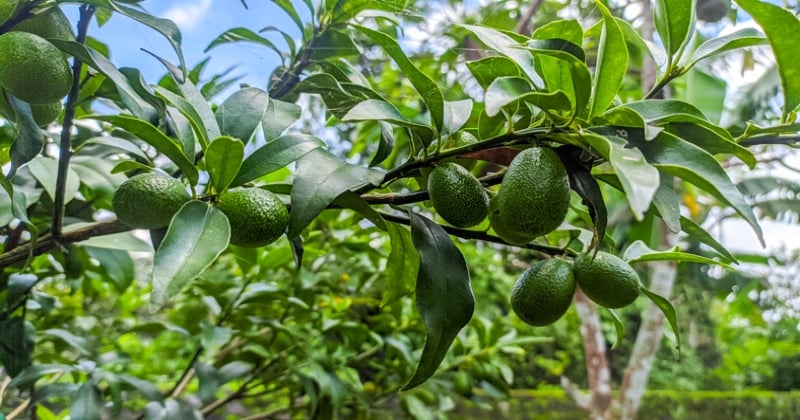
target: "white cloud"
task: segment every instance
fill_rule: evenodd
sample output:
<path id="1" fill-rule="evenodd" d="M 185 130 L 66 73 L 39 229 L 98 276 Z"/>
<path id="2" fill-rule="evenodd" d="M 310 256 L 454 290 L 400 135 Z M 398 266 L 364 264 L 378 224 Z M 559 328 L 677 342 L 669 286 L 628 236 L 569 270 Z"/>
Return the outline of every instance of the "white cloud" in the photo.
<path id="1" fill-rule="evenodd" d="M 212 5 L 213 0 L 201 0 L 194 2 L 188 2 L 173 6 L 161 15 L 165 18 L 169 19 L 176 23 L 181 30 L 189 31 L 199 25 L 202 21 Z"/>

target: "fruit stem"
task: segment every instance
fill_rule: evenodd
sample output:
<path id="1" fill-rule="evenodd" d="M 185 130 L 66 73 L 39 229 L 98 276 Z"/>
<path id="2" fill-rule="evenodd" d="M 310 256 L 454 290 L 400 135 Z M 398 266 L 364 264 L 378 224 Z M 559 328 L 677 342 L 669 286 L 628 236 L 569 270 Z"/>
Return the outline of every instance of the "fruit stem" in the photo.
<path id="1" fill-rule="evenodd" d="M 54 214 L 51 232 L 54 238 L 58 239 L 62 233 L 66 199 L 65 201 L 66 182 L 71 154 L 71 133 L 80 87 L 80 80 L 83 61 L 75 57 L 73 61 L 72 69 L 73 79 L 72 86 L 68 95 L 60 139 L 60 144 L 55 196 L 54 201 Z M 95 12 L 95 6 L 81 5 L 76 41 L 82 45 L 85 41 L 89 24 Z"/>

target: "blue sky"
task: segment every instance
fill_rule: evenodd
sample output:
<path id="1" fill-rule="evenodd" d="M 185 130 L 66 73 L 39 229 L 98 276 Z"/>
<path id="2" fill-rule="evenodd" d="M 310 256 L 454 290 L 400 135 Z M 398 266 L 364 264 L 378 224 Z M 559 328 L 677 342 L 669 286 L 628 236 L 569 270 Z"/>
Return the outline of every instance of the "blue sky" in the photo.
<path id="1" fill-rule="evenodd" d="M 267 48 L 251 43 L 237 43 L 218 46 L 205 55 L 203 51 L 211 41 L 228 29 L 241 26 L 257 31 L 267 26 L 273 25 L 292 34 L 298 40 L 300 31 L 281 9 L 271 2 L 263 0 L 247 0 L 249 9 L 245 9 L 239 0 L 150 0 L 141 3 L 150 14 L 172 20 L 180 27 L 183 37 L 183 50 L 190 67 L 210 55 L 212 58 L 204 75 L 206 79 L 232 66 L 237 67 L 232 74 L 245 76 L 241 81 L 259 87 L 265 87 L 270 73 L 281 62 L 276 54 Z M 94 23 L 90 29 L 90 35 L 108 44 L 111 51 L 111 58 L 117 67 L 136 67 L 142 71 L 148 83 L 155 83 L 165 71 L 162 65 L 140 49 L 144 48 L 177 64 L 177 58 L 166 40 L 157 32 L 124 16 L 116 15 L 100 29 Z M 77 7 L 68 5 L 63 8 L 74 22 L 77 17 Z M 282 49 L 283 41 L 274 33 L 266 35 Z"/>

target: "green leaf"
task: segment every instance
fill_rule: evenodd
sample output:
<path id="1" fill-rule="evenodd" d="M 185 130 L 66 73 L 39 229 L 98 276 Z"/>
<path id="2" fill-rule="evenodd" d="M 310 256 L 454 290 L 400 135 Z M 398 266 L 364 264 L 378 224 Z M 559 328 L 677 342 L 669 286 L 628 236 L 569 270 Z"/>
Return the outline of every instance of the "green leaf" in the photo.
<path id="1" fill-rule="evenodd" d="M 538 92 L 533 90 L 533 88 L 527 80 L 519 77 L 499 77 L 492 82 L 486 91 L 484 100 L 485 104 L 485 111 L 488 116 L 492 117 L 500 113 L 501 108 L 517 101 L 524 101 L 537 107 L 547 112 L 552 111 L 566 111 L 571 110 L 572 106 L 568 97 L 564 92 L 559 90 L 554 92 Z"/>
<path id="2" fill-rule="evenodd" d="M 409 390 L 423 383 L 434 374 L 460 330 L 470 321 L 474 310 L 474 299 L 470 285 L 470 275 L 464 257 L 441 226 L 424 217 L 410 212 L 412 242 L 420 255 L 420 263 L 416 286 L 416 304 L 426 328 L 426 340 L 415 374 L 401 390 Z"/>
<path id="3" fill-rule="evenodd" d="M 533 57 L 531 53 L 522 48 L 520 43 L 506 34 L 492 28 L 472 25 L 460 25 L 475 36 L 486 46 L 490 49 L 513 61 L 522 71 L 525 76 L 538 88 L 544 86 L 544 82 L 535 70 Z"/>
<path id="4" fill-rule="evenodd" d="M 369 164 L 370 167 L 374 167 L 380 164 L 391 155 L 395 143 L 394 130 L 392 125 L 384 121 L 379 121 L 378 124 L 379 125 L 381 134 L 379 140 L 378 148 Z"/>
<path id="5" fill-rule="evenodd" d="M 718 241 L 713 236 L 691 219 L 681 216 L 680 219 L 680 229 L 688 235 L 690 239 L 700 242 L 707 245 L 716 251 L 721 256 L 731 262 L 738 264 L 738 260 Z"/>
<path id="6" fill-rule="evenodd" d="M 685 47 L 694 29 L 694 20 L 695 0 L 656 0 L 653 11 L 654 15 L 655 28 L 664 46 L 666 51 L 670 56 L 668 63 L 672 63 L 674 59 L 679 58 L 679 54 Z"/>
<path id="7" fill-rule="evenodd" d="M 641 115 L 647 122 L 657 121 L 661 121 L 667 118 L 671 121 L 681 120 L 675 117 L 681 117 L 685 116 L 694 117 L 693 122 L 695 119 L 708 120 L 706 116 L 696 107 L 689 103 L 677 100 L 659 99 L 656 100 L 650 99 L 626 103 L 624 107 L 632 109 Z"/>
<path id="8" fill-rule="evenodd" d="M 677 314 L 672 304 L 665 298 L 657 294 L 642 286 L 640 289 L 663 313 L 668 321 L 673 332 L 676 338 L 676 347 L 680 355 L 680 338 L 677 320 Z"/>
<path id="9" fill-rule="evenodd" d="M 388 229 L 387 224 L 383 217 L 359 195 L 353 192 L 348 190 L 338 196 L 334 201 L 334 203 L 341 206 L 355 211 L 363 216 L 380 229 L 385 231 Z"/>
<path id="10" fill-rule="evenodd" d="M 420 95 L 429 110 L 432 122 L 438 132 L 442 132 L 444 120 L 444 97 L 439 87 L 434 80 L 424 73 L 409 59 L 395 39 L 384 33 L 359 25 L 354 25 L 354 27 L 366 35 L 374 42 L 383 48 L 386 53 L 392 58 Z"/>
<path id="11" fill-rule="evenodd" d="M 54 363 L 52 364 L 40 364 L 30 365 L 17 375 L 10 375 L 15 377 L 13 379 L 8 385 L 9 388 L 25 389 L 36 383 L 41 378 L 47 375 L 57 373 L 68 373 L 75 370 L 74 366 Z M 6 330 L 4 329 L 0 329 L 0 334 Z M 8 364 L 4 367 L 8 370 Z M 0 345 L 0 350 L 3 348 Z"/>
<path id="12" fill-rule="evenodd" d="M 5 226 L 9 224 L 14 218 L 14 214 L 12 213 L 13 205 L 11 197 L 8 193 L 4 188 L 0 188 L 0 226 Z"/>
<path id="13" fill-rule="evenodd" d="M 602 192 L 597 181 L 592 175 L 590 169 L 581 164 L 575 155 L 580 156 L 581 149 L 574 146 L 562 146 L 556 149 L 567 170 L 571 189 L 575 191 L 581 198 L 583 204 L 587 206 L 590 215 L 595 226 L 594 233 L 598 248 L 602 243 L 606 233 L 608 215 Z"/>
<path id="14" fill-rule="evenodd" d="M 542 40 L 559 39 L 564 40 L 574 45 L 582 45 L 584 40 L 584 31 L 579 21 L 575 19 L 563 19 L 550 22 L 536 28 L 531 38 L 538 40 Z"/>
<path id="15" fill-rule="evenodd" d="M 385 286 L 381 306 L 389 305 L 414 291 L 418 270 L 419 272 L 420 256 L 413 244 L 410 232 L 406 228 L 391 222 L 388 227 L 391 249 L 390 253 L 387 259 L 385 273 Z"/>
<path id="16" fill-rule="evenodd" d="M 132 114 L 140 119 L 153 123 L 158 122 L 158 108 L 163 107 L 163 102 L 152 94 L 143 97 L 137 88 L 132 85 L 126 75 L 121 72 L 110 60 L 97 51 L 76 42 L 53 39 L 49 40 L 61 50 L 79 59 L 108 78 L 112 81 L 124 105 Z"/>
<path id="17" fill-rule="evenodd" d="M 583 133 L 582 138 L 603 157 L 608 160 L 618 177 L 622 185 L 634 216 L 639 220 L 643 219 L 644 212 L 648 209 L 659 186 L 659 177 L 658 170 L 649 163 L 639 149 L 627 147 L 624 140 L 615 136 L 601 136 L 590 133 Z"/>
<path id="18" fill-rule="evenodd" d="M 163 401 L 163 394 L 157 386 L 150 382 L 125 374 L 118 374 L 117 377 L 119 381 L 129 385 L 138 390 L 144 397 L 150 401 Z"/>
<path id="19" fill-rule="evenodd" d="M 16 135 L 11 146 L 10 151 L 11 164 L 7 175 L 8 179 L 14 176 L 18 168 L 27 163 L 41 152 L 44 146 L 45 142 L 44 138 L 45 134 L 39 126 L 35 122 L 31 113 L 30 105 L 8 94 L 7 101 L 16 115 Z"/>
<path id="20" fill-rule="evenodd" d="M 671 134 L 663 132 L 652 141 L 635 141 L 637 147 L 651 163 L 661 170 L 683 179 L 688 182 L 706 191 L 722 202 L 731 207 L 750 224 L 757 235 L 763 247 L 765 243 L 762 231 L 751 208 L 716 159 L 706 151 Z"/>
<path id="21" fill-rule="evenodd" d="M 678 122 L 670 123 L 665 125 L 665 130 L 670 133 L 703 149 L 711 154 L 731 154 L 739 158 L 752 169 L 756 166 L 757 160 L 753 153 L 747 148 L 742 146 L 734 141 L 728 131 L 706 122 L 697 121 L 699 123 Z"/>
<path id="22" fill-rule="evenodd" d="M 485 91 L 496 78 L 505 77 L 520 77 L 520 68 L 510 59 L 502 56 L 489 56 L 478 60 L 465 63 L 467 67 L 472 75 Z"/>
<path id="23" fill-rule="evenodd" d="M 24 371 L 31 366 L 34 347 L 34 327 L 21 316 L 10 316 L 0 321 L 0 361 L 9 377 L 14 378 L 9 385 L 9 387 L 16 385 L 24 380 Z"/>
<path id="24" fill-rule="evenodd" d="M 82 337 L 77 336 L 63 329 L 50 329 L 41 331 L 41 335 L 48 335 L 59 339 L 77 351 L 84 356 L 91 356 L 93 353 L 90 348 L 90 344 L 88 340 Z"/>
<path id="25" fill-rule="evenodd" d="M 378 186 L 384 177 L 380 172 L 357 165 L 348 164 L 324 149 L 315 149 L 301 158 L 297 163 L 295 178 L 291 193 L 291 210 L 287 238 L 293 238 L 299 236 L 306 227 L 338 196 L 347 190 L 369 183 Z"/>
<path id="26" fill-rule="evenodd" d="M 371 121 L 373 120 L 389 122 L 400 126 L 407 127 L 415 131 L 424 139 L 432 139 L 434 134 L 433 130 L 428 126 L 410 120 L 403 116 L 395 106 L 383 100 L 369 99 L 359 103 L 349 110 L 341 119 L 343 122 L 354 121 Z"/>
<path id="27" fill-rule="evenodd" d="M 774 4 L 757 0 L 737 0 L 738 4 L 763 28 L 775 56 L 781 81 L 783 96 L 783 122 L 787 121 L 788 114 L 800 105 L 800 62 L 797 58 L 797 47 L 795 43 L 795 38 L 800 31 L 800 21 L 791 11 Z"/>
<path id="28" fill-rule="evenodd" d="M 615 339 L 611 347 L 612 351 L 624 338 L 625 330 L 624 324 L 617 314 L 612 309 L 606 308 L 612 319 L 615 329 L 616 334 Z"/>
<path id="29" fill-rule="evenodd" d="M 244 144 L 238 139 L 226 136 L 222 136 L 213 140 L 209 145 L 205 153 L 206 170 L 208 171 L 211 185 L 218 194 L 225 191 L 237 175 L 243 162 L 244 152 Z"/>
<path id="30" fill-rule="evenodd" d="M 29 162 L 27 166 L 31 173 L 44 188 L 50 197 L 54 200 L 56 193 L 57 177 L 59 161 L 42 156 L 37 156 Z M 67 203 L 72 200 L 78 192 L 80 187 L 80 181 L 78 175 L 72 170 L 68 168 L 66 182 L 64 186 L 64 196 Z"/>
<path id="31" fill-rule="evenodd" d="M 266 47 L 277 53 L 280 58 L 282 56 L 282 52 L 273 42 L 268 39 L 263 37 L 249 29 L 242 27 L 238 27 L 227 30 L 216 38 L 205 48 L 204 53 L 208 53 L 213 48 L 217 46 L 229 43 L 242 42 L 252 42 Z"/>
<path id="32" fill-rule="evenodd" d="M 599 42 L 597 62 L 593 82 L 592 97 L 589 115 L 590 117 L 601 114 L 611 105 L 621 85 L 628 68 L 628 51 L 622 31 L 606 6 L 599 1 L 595 1 L 595 5 L 599 8 L 603 16 L 603 27 Z"/>
<path id="33" fill-rule="evenodd" d="M 650 249 L 642 240 L 636 240 L 625 250 L 623 258 L 630 264 L 654 261 L 664 261 L 685 262 L 702 264 L 717 265 L 721 266 L 727 269 L 731 269 L 730 265 L 710 258 L 694 254 L 682 252 L 677 246 L 671 250 L 665 251 L 661 251 Z"/>
<path id="34" fill-rule="evenodd" d="M 272 0 L 272 2 L 282 8 L 289 16 L 295 24 L 301 33 L 303 33 L 304 27 L 302 20 L 294 7 L 294 4 L 289 0 Z"/>
<path id="35" fill-rule="evenodd" d="M 123 293 L 132 283 L 134 279 L 135 267 L 134 261 L 130 256 L 129 252 L 115 249 L 109 249 L 84 245 L 84 248 L 91 257 L 98 261 L 105 272 L 109 281 L 113 284 L 119 293 Z"/>
<path id="36" fill-rule="evenodd" d="M 260 125 L 266 113 L 270 100 L 267 92 L 257 88 L 247 87 L 235 92 L 226 99 L 218 108 L 215 114 L 221 133 L 241 140 L 245 142 L 249 141 Z"/>
<path id="37" fill-rule="evenodd" d="M 266 111 L 262 119 L 262 127 L 265 138 L 265 140 L 270 141 L 277 138 L 288 128 L 300 118 L 302 110 L 298 105 L 278 100 L 271 98 Z"/>
<path id="38" fill-rule="evenodd" d="M 362 52 L 349 36 L 337 30 L 327 29 L 316 41 L 311 49 L 311 60 L 320 61 L 333 58 L 358 56 Z"/>
<path id="39" fill-rule="evenodd" d="M 660 217 L 671 231 L 676 233 L 681 230 L 680 213 L 680 203 L 675 189 L 674 178 L 670 175 L 663 172 L 659 172 L 660 178 L 659 186 L 653 198 L 653 204 L 658 212 Z"/>
<path id="40" fill-rule="evenodd" d="M 168 102 L 174 106 L 188 119 L 203 150 L 204 150 L 210 140 L 220 136 L 221 132 L 217 123 L 216 118 L 209 104 L 197 89 L 192 83 L 188 81 L 182 84 L 177 84 L 183 96 L 179 96 L 171 91 L 161 87 L 155 87 L 156 92 Z"/>
<path id="41" fill-rule="evenodd" d="M 199 174 L 193 163 L 189 159 L 180 146 L 156 127 L 148 122 L 132 116 L 122 115 L 108 115 L 106 116 L 90 116 L 85 118 L 89 118 L 108 122 L 115 126 L 125 130 L 151 145 L 177 165 L 182 172 L 189 180 L 192 185 L 197 184 Z"/>
<path id="42" fill-rule="evenodd" d="M 534 54 L 547 83 L 547 87 L 549 91 L 563 90 L 572 101 L 575 115 L 583 114 L 590 100 L 592 89 L 592 79 L 587 66 L 580 58 L 575 55 L 568 43 L 563 41 L 555 42 L 534 41 L 527 46 Z"/>
<path id="43" fill-rule="evenodd" d="M 453 101 L 445 101 L 444 112 L 443 134 L 454 134 L 460 130 L 464 126 L 471 116 L 473 108 L 473 101 L 470 99 L 463 99 L 465 100 Z"/>
<path id="44" fill-rule="evenodd" d="M 681 65 L 691 67 L 700 61 L 722 53 L 731 51 L 736 49 L 764 45 L 769 43 L 761 32 L 753 28 L 743 28 L 727 35 L 710 39 L 704 42 L 694 51 L 689 59 L 683 61 Z"/>
<path id="45" fill-rule="evenodd" d="M 239 172 L 231 183 L 231 187 L 239 186 L 280 169 L 304 156 L 313 150 L 326 144 L 317 137 L 301 134 L 288 134 L 268 142 L 263 146 L 256 150 L 242 162 Z"/>
<path id="46" fill-rule="evenodd" d="M 155 253 L 153 273 L 153 286 L 150 297 L 150 312 L 161 309 L 165 303 L 199 275 L 221 254 L 228 245 L 230 234 L 229 222 L 222 212 L 206 203 L 198 201 L 190 201 L 183 206 L 173 218 L 163 240 Z"/>
<path id="47" fill-rule="evenodd" d="M 102 401 L 100 397 L 99 392 L 92 381 L 86 381 L 80 385 L 70 408 L 70 418 L 77 419 L 94 420 L 98 420 L 102 419 L 101 408 Z"/>

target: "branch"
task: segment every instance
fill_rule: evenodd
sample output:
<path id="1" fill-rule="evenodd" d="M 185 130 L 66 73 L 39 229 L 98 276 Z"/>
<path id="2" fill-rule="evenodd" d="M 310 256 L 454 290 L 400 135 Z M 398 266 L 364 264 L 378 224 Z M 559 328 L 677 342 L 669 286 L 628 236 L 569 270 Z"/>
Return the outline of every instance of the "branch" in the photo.
<path id="1" fill-rule="evenodd" d="M 739 142 L 739 144 L 746 147 L 760 145 L 794 145 L 800 143 L 800 136 L 763 136 L 761 137 L 753 137 L 749 139 L 745 140 Z"/>
<path id="2" fill-rule="evenodd" d="M 528 32 L 532 31 L 531 22 L 533 17 L 543 4 L 543 0 L 534 0 L 526 11 L 524 15 L 520 17 L 520 19 L 514 29 L 514 32 L 521 34 L 524 32 Z"/>
<path id="3" fill-rule="evenodd" d="M 83 63 L 79 58 L 75 57 L 72 64 L 73 82 L 66 102 L 64 120 L 61 133 L 59 155 L 54 202 L 54 214 L 51 232 L 56 237 L 61 236 L 65 211 L 66 197 L 66 184 L 71 153 L 71 134 L 76 106 L 80 90 L 81 80 L 80 80 Z M 80 44 L 84 43 L 87 35 L 89 24 L 95 11 L 95 6 L 81 5 L 76 41 Z"/>
<path id="4" fill-rule="evenodd" d="M 592 418 L 601 418 L 611 402 L 611 395 L 610 372 L 606 352 L 605 339 L 602 332 L 599 315 L 596 307 L 581 290 L 577 289 L 575 295 L 575 305 L 581 321 L 580 331 L 583 343 L 587 371 L 590 402 L 587 410 Z"/>
<path id="5" fill-rule="evenodd" d="M 30 256 L 37 256 L 47 252 L 57 247 L 58 245 L 82 241 L 93 237 L 129 231 L 130 227 L 118 221 L 111 221 L 109 222 L 100 222 L 70 231 L 64 232 L 57 238 L 51 235 L 45 235 L 37 241 L 24 244 L 6 253 L 0 255 L 0 269 L 25 260 Z"/>

